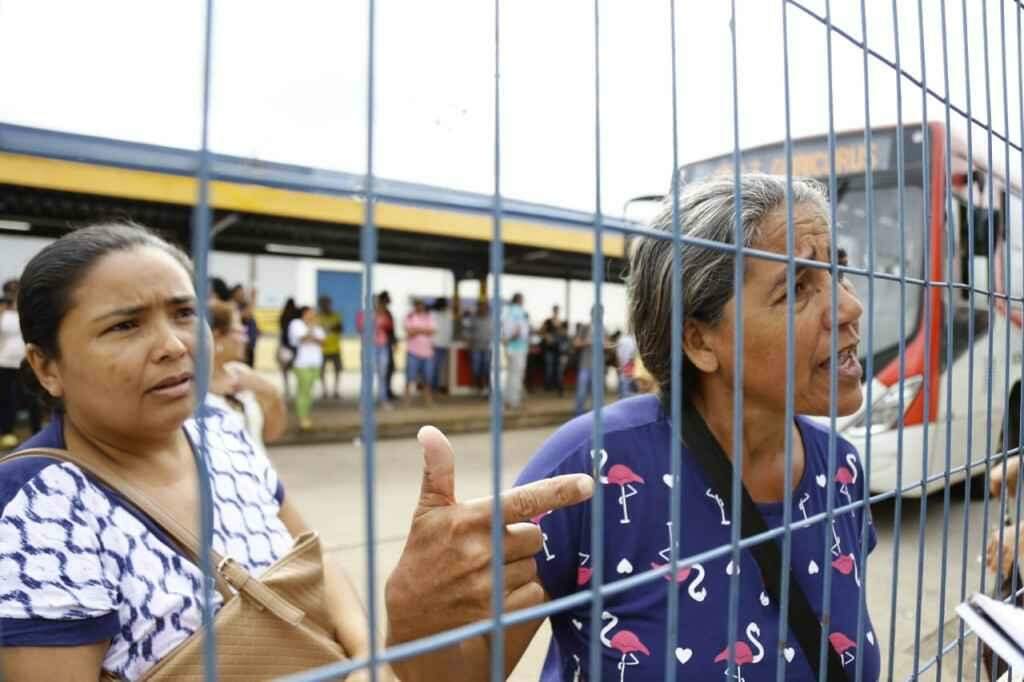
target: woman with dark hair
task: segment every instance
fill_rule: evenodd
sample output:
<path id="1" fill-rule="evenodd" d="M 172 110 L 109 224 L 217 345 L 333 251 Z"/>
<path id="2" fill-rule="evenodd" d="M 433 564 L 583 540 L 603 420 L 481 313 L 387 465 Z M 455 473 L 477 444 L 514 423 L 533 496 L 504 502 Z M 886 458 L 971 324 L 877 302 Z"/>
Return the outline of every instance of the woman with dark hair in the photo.
<path id="1" fill-rule="evenodd" d="M 238 412 L 246 424 L 246 430 L 255 449 L 262 454 L 265 442 L 273 442 L 283 435 L 287 426 L 287 416 L 285 404 L 278 390 L 272 383 L 261 377 L 243 362 L 248 344 L 248 334 L 237 305 L 218 301 L 209 303 L 209 317 L 213 340 L 213 369 L 209 387 L 208 403 L 224 410 Z"/>
<path id="2" fill-rule="evenodd" d="M 284 393 L 287 400 L 291 396 L 290 383 L 290 376 L 296 353 L 296 348 L 292 345 L 288 332 L 291 322 L 298 317 L 298 308 L 293 298 L 287 298 L 279 318 L 279 343 L 276 358 L 282 373 Z"/>
<path id="3" fill-rule="evenodd" d="M 41 250 L 24 269 L 19 297 L 21 327 L 36 386 L 55 408 L 55 419 L 23 447 L 68 450 L 79 460 L 103 464 L 180 525 L 199 536 L 199 482 L 193 445 L 205 434 L 204 460 L 212 480 L 212 548 L 256 578 L 292 549 L 293 540 L 309 530 L 285 492 L 269 459 L 253 447 L 238 416 L 205 403 L 198 406 L 204 425 L 194 418 L 199 343 L 196 298 L 190 265 L 183 252 L 136 225 L 98 225 L 69 233 Z M 202 628 L 203 572 L 164 529 L 116 490 L 75 464 L 35 450 L 0 464 L 0 672 L 5 679 L 95 681 L 102 675 L 139 680 Z M 388 643 L 400 643 L 485 617 L 490 605 L 490 500 L 457 503 L 454 497 L 454 465 L 452 448 L 440 432 L 427 426 L 421 432 L 425 478 L 406 546 L 387 586 Z M 590 493 L 590 478 L 576 476 L 505 494 L 501 502 L 506 516 L 505 591 L 509 608 L 528 607 L 538 601 L 533 556 L 543 541 L 529 518 L 546 510 L 578 502 Z M 371 637 L 359 599 L 342 569 L 324 558 L 322 587 L 331 635 L 349 657 L 368 657 Z M 450 648 L 396 665 L 404 681 L 469 679 L 462 670 L 486 669 L 486 650 L 466 653 Z M 253 632 L 253 642 L 274 650 L 268 633 Z M 210 604 L 216 612 L 225 602 L 217 589 Z M 346 679 L 368 680 L 364 670 Z"/>

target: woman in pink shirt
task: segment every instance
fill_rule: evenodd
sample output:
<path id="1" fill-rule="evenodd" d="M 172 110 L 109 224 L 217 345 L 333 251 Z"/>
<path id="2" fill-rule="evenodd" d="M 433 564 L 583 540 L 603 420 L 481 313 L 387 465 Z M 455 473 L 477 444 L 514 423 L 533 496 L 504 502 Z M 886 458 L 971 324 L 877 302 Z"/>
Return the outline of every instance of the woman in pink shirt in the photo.
<path id="1" fill-rule="evenodd" d="M 388 401 L 388 383 L 390 371 L 390 354 L 389 339 L 393 329 L 393 320 L 384 303 L 378 295 L 375 301 L 375 314 L 374 355 L 375 365 L 374 369 L 378 380 L 378 404 L 390 410 L 392 405 Z M 364 316 L 361 309 L 357 314 L 357 330 L 362 333 L 364 326 Z"/>
<path id="2" fill-rule="evenodd" d="M 433 348 L 432 337 L 436 330 L 434 321 L 422 300 L 415 300 L 414 310 L 407 315 L 404 322 L 407 352 L 406 363 L 406 382 L 404 394 L 404 401 L 407 406 L 410 402 L 411 388 L 418 378 L 422 378 L 424 395 L 427 406 L 432 405 L 431 380 L 433 373 Z"/>

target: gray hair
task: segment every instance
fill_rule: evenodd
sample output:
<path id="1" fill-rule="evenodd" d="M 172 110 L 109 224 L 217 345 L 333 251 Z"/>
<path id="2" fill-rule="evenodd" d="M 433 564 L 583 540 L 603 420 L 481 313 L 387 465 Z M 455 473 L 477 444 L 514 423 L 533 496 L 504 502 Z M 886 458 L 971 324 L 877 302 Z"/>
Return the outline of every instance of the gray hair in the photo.
<path id="1" fill-rule="evenodd" d="M 627 288 L 630 322 L 643 363 L 664 392 L 671 384 L 672 239 L 641 237 L 633 242 L 630 249 Z M 714 325 L 720 321 L 725 307 L 734 294 L 733 280 L 734 252 L 683 242 L 681 246 L 682 307 L 686 317 Z M 736 189 L 734 176 L 717 176 L 687 184 L 679 189 L 678 218 L 682 235 L 727 244 L 734 244 Z M 751 248 L 759 241 L 764 220 L 787 206 L 787 182 L 785 176 L 748 173 L 740 176 L 742 242 L 744 247 Z M 810 205 L 828 222 L 829 211 L 824 187 L 813 179 L 792 178 L 793 206 Z M 650 225 L 653 230 L 671 232 L 673 228 L 673 199 L 670 193 L 663 202 L 660 212 Z M 695 384 L 698 369 L 683 354 L 684 382 L 689 388 Z"/>

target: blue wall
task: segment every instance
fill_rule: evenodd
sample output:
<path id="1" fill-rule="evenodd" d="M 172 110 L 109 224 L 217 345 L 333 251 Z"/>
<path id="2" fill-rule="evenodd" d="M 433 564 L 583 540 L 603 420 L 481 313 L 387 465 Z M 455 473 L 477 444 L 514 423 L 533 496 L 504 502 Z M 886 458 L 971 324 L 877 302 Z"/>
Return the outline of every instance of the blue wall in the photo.
<path id="1" fill-rule="evenodd" d="M 334 310 L 339 312 L 343 316 L 344 336 L 357 335 L 356 322 L 356 315 L 361 306 L 362 298 L 362 274 L 358 272 L 342 272 L 326 270 L 317 270 L 317 297 L 326 295 L 332 299 Z"/>

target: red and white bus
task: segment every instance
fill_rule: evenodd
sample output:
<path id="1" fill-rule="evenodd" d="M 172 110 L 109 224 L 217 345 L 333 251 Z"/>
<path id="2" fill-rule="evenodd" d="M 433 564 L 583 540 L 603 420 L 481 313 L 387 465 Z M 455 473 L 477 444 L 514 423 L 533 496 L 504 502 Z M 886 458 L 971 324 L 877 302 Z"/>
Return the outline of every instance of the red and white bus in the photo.
<path id="1" fill-rule="evenodd" d="M 870 137 L 871 183 L 874 211 L 874 336 L 867 338 L 867 318 L 861 319 L 861 362 L 865 366 L 869 352 L 873 359 L 871 423 L 866 404 L 858 414 L 838 420 L 838 430 L 864 453 L 870 435 L 871 491 L 882 492 L 912 485 L 930 477 L 928 492 L 943 487 L 949 428 L 951 480 L 963 480 L 969 453 L 973 463 L 985 457 L 987 448 L 1001 453 L 1004 413 L 1009 417 L 1008 449 L 1018 444 L 1022 366 L 1022 311 L 1019 299 L 1024 293 L 1024 211 L 1018 174 L 1004 172 L 1002 143 L 994 139 L 994 160 L 989 164 L 987 138 L 976 136 L 970 159 L 965 138 L 956 135 L 949 150 L 944 124 L 929 123 L 926 130 L 922 125 L 873 129 Z M 863 130 L 835 136 L 835 239 L 853 268 L 868 268 L 867 175 L 868 148 Z M 830 157 L 827 135 L 791 141 L 792 174 L 829 182 Z M 785 174 L 787 149 L 782 143 L 742 151 L 743 170 Z M 733 174 L 732 154 L 686 165 L 679 170 L 682 182 L 718 173 Z M 897 481 L 899 398 L 901 388 L 905 397 L 902 419 L 902 479 Z M 868 315 L 866 277 L 852 276 Z M 904 321 L 904 374 L 901 381 L 899 355 L 901 313 Z M 897 275 L 919 281 L 906 284 L 903 301 Z M 923 471 L 924 432 L 928 436 L 928 464 Z M 904 492 L 911 497 L 922 494 L 918 484 Z M 902 135 L 903 164 L 898 163 L 898 141 Z M 903 220 L 900 224 L 900 178 L 902 182 Z M 952 166 L 951 181 L 947 182 L 947 152 Z M 952 214 L 947 221 L 947 198 L 951 199 Z M 900 248 L 901 227 L 905 239 L 902 259 Z M 947 400 L 949 379 L 952 383 L 952 400 Z M 967 447 L 968 429 L 972 433 L 970 454 Z M 946 345 L 951 331 L 953 340 L 951 352 Z M 975 238 L 971 242 L 969 227 L 973 222 Z M 969 282 L 974 282 L 973 309 Z M 989 215 L 993 217 L 990 244 Z"/>

